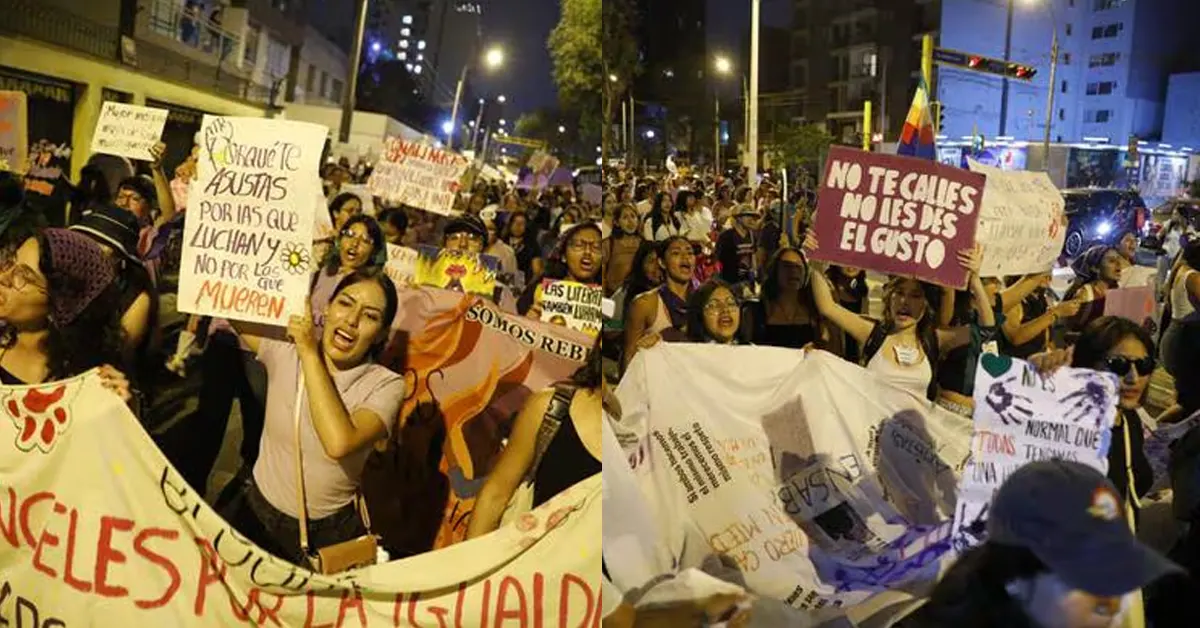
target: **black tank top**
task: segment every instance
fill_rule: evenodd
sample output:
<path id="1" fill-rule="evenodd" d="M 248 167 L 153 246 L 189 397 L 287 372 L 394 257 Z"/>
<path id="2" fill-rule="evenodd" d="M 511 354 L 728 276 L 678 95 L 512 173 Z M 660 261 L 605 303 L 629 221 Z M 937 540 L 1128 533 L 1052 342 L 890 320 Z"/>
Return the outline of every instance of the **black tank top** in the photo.
<path id="1" fill-rule="evenodd" d="M 535 473 L 533 489 L 533 507 L 538 507 L 559 493 L 603 470 L 601 462 L 595 459 L 582 443 L 575 428 L 573 420 L 568 415 L 562 422 L 554 437 L 548 445 Z"/>
<path id="2" fill-rule="evenodd" d="M 1023 344 L 1014 346 L 1007 341 L 1007 337 L 1002 334 L 998 336 L 1002 341 L 1002 353 L 1020 359 L 1027 359 L 1031 356 L 1046 350 L 1047 346 L 1047 334 L 1043 333 Z M 1039 290 L 1026 297 L 1022 303 L 1022 317 L 1021 324 L 1025 324 L 1042 316 L 1049 311 L 1049 303 L 1044 292 Z"/>

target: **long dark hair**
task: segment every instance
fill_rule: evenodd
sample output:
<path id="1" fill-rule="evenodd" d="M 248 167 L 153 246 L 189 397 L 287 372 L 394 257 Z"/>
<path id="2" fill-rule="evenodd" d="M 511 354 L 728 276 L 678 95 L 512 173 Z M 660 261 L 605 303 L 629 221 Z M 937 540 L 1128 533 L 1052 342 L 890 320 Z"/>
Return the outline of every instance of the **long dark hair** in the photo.
<path id="1" fill-rule="evenodd" d="M 559 280 L 568 279 L 568 269 L 565 259 L 566 249 L 574 238 L 583 231 L 590 230 L 600 232 L 599 226 L 594 223 L 584 222 L 575 225 L 562 235 L 545 265 L 544 272 L 540 275 L 527 282 L 525 289 L 518 299 L 517 307 L 518 313 L 524 315 L 532 307 L 536 291 L 544 279 Z M 603 275 L 603 267 L 597 269 L 597 276 L 593 278 L 593 282 L 599 282 Z"/>
<path id="2" fill-rule="evenodd" d="M 1092 321 L 1083 330 L 1075 344 L 1072 356 L 1072 366 L 1083 368 L 1094 368 L 1104 360 L 1109 351 L 1127 337 L 1134 337 L 1144 345 L 1148 355 L 1155 356 L 1155 346 L 1152 336 L 1144 327 L 1126 318 L 1114 316 L 1103 316 Z"/>
<path id="3" fill-rule="evenodd" d="M 348 274 L 339 281 L 328 303 L 332 304 L 340 293 L 349 287 L 362 282 L 375 282 L 381 287 L 385 298 L 385 305 L 383 313 L 383 320 L 385 328 L 389 333 L 385 333 L 371 348 L 368 355 L 372 361 L 378 363 L 387 347 L 390 336 L 390 330 L 398 311 L 398 295 L 394 284 L 386 274 L 377 272 L 373 273 L 360 270 Z"/>
<path id="4" fill-rule="evenodd" d="M 122 352 L 120 316 L 120 294 L 114 281 L 94 298 L 70 324 L 62 327 L 51 320 L 43 346 L 49 372 L 47 382 L 76 376 L 101 365 L 120 365 Z M 39 267 L 48 280 L 47 297 L 52 303 L 61 292 L 75 289 L 61 282 L 61 275 L 54 273 L 51 248 L 40 233 L 37 237 L 40 251 Z M 16 341 L 14 337 L 7 342 Z"/>
<path id="5" fill-rule="evenodd" d="M 1034 624 L 1008 592 L 1005 586 L 1016 580 L 1030 579 L 1047 570 L 1046 566 L 1028 549 L 989 542 L 985 543 L 962 554 L 933 590 L 929 601 L 919 612 L 923 625 L 981 628 L 1033 628 Z"/>
<path id="6" fill-rule="evenodd" d="M 704 283 L 689 296 L 687 303 L 687 323 L 686 327 L 688 339 L 693 342 L 707 342 L 714 340 L 710 335 L 705 327 L 704 316 L 704 307 L 715 292 L 720 288 L 724 288 L 730 292 L 740 308 L 741 302 L 736 293 L 729 284 L 719 278 L 713 278 Z M 739 345 L 741 333 L 739 324 L 739 329 L 734 336 L 734 342 Z"/>
<path id="7" fill-rule="evenodd" d="M 570 383 L 581 389 L 592 390 L 600 389 L 604 380 L 601 345 L 601 336 L 598 335 L 591 349 L 589 350 L 584 364 L 575 370 L 569 379 Z"/>
<path id="8" fill-rule="evenodd" d="M 331 220 L 336 224 L 336 214 L 341 211 L 342 207 L 351 200 L 358 200 L 361 206 L 363 201 L 357 194 L 350 192 L 342 192 L 334 197 L 328 204 L 328 209 Z"/>
<path id="9" fill-rule="evenodd" d="M 782 288 L 780 284 L 779 269 L 783 255 L 790 252 L 795 253 L 800 256 L 806 272 L 809 267 L 808 259 L 801 250 L 793 247 L 783 247 L 772 256 L 765 267 L 765 281 L 762 287 L 763 302 L 773 302 L 778 300 L 782 293 Z M 815 325 L 819 316 L 810 284 L 807 278 L 800 290 L 800 302 L 807 310 Z"/>
<path id="10" fill-rule="evenodd" d="M 387 254 L 386 241 L 381 228 L 375 219 L 365 214 L 359 214 L 350 218 L 343 226 L 341 231 L 337 234 L 322 263 L 322 270 L 329 275 L 333 275 L 337 273 L 340 266 L 340 247 L 341 233 L 348 230 L 352 225 L 363 223 L 373 244 L 372 257 L 362 268 L 372 271 L 376 271 L 385 264 Z"/>
<path id="11" fill-rule="evenodd" d="M 672 226 L 677 230 L 681 228 L 681 222 L 678 216 L 673 210 L 669 203 L 669 198 L 666 192 L 658 192 L 655 197 L 649 214 L 646 218 L 651 227 L 651 239 L 653 239 L 658 229 L 662 226 L 669 220 Z"/>
<path id="12" fill-rule="evenodd" d="M 621 321 L 627 320 L 629 311 L 635 298 L 642 293 L 652 290 L 657 287 L 646 274 L 644 270 L 646 258 L 652 255 L 659 256 L 659 251 L 654 242 L 643 239 L 633 257 L 631 271 L 623 283 L 625 297 Z"/>
<path id="13" fill-rule="evenodd" d="M 895 322 L 892 315 L 890 304 L 891 297 L 898 290 L 901 283 L 905 281 L 917 281 L 926 300 L 926 310 L 918 322 L 917 327 L 918 338 L 932 332 L 937 326 L 938 311 L 942 295 L 940 288 L 934 285 L 907 277 L 899 276 L 892 276 L 885 285 L 883 292 L 883 330 L 890 335 L 895 329 Z"/>

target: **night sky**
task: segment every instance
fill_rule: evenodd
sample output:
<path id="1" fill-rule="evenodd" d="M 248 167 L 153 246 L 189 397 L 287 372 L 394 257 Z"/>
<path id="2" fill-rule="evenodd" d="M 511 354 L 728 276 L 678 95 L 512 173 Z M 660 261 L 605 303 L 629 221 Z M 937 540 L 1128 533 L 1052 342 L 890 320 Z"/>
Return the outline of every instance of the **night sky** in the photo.
<path id="1" fill-rule="evenodd" d="M 542 106 L 554 106 L 557 100 L 552 63 L 546 42 L 559 17 L 559 0 L 487 0 L 487 8 L 484 15 L 483 38 L 485 48 L 497 45 L 503 46 L 507 56 L 505 66 L 487 77 L 480 86 L 485 93 L 504 93 L 508 99 L 503 113 L 512 123 L 521 115 Z"/>
<path id="2" fill-rule="evenodd" d="M 708 43 L 710 52 L 714 55 L 721 53 L 727 54 L 733 58 L 734 63 L 748 69 L 749 59 L 738 58 L 743 38 L 749 29 L 751 16 L 751 0 L 707 0 Z M 790 25 L 792 0 L 762 0 L 761 8 L 764 25 L 783 27 Z"/>

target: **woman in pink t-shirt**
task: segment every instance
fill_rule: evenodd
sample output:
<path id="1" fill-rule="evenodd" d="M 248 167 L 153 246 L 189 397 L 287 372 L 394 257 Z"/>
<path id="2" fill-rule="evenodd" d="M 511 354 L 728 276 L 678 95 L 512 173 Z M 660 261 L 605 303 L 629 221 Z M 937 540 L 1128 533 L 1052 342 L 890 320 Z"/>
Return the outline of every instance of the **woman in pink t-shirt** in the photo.
<path id="1" fill-rule="evenodd" d="M 241 334 L 268 372 L 266 418 L 258 458 L 251 477 L 241 486 L 241 493 L 221 514 L 259 547 L 298 565 L 307 565 L 299 544 L 299 518 L 300 510 L 294 413 L 301 373 L 304 389 L 300 399 L 300 444 L 310 545 L 313 550 L 356 538 L 366 532 L 354 504 L 371 444 L 393 433 L 404 395 L 404 378 L 378 363 L 399 304 L 394 285 L 384 274 L 352 273 L 338 284 L 326 313 L 326 325 L 318 336 L 310 313 L 292 318 L 288 327 L 289 342 Z"/>

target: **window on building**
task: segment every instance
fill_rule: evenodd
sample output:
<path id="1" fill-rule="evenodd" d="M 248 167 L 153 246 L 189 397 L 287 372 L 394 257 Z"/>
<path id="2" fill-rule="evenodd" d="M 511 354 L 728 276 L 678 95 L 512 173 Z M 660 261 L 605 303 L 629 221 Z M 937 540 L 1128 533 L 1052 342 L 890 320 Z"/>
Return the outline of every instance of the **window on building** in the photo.
<path id="1" fill-rule="evenodd" d="M 400 51 L 397 55 L 397 59 L 401 61 L 405 61 L 408 57 L 407 52 L 403 51 Z"/>
<path id="2" fill-rule="evenodd" d="M 341 102 L 342 98 L 343 85 L 343 81 L 334 78 L 331 82 L 331 87 L 329 99 L 335 102 Z"/>
<path id="3" fill-rule="evenodd" d="M 1061 93 L 1066 94 L 1068 90 L 1068 83 L 1065 79 L 1061 83 Z"/>
<path id="4" fill-rule="evenodd" d="M 1065 65 L 1070 65 L 1072 60 L 1072 56 L 1070 52 L 1065 52 L 1062 56 L 1062 63 Z"/>
<path id="5" fill-rule="evenodd" d="M 423 40 L 419 40 L 417 44 L 417 50 L 424 50 L 426 47 L 426 42 Z"/>
<path id="6" fill-rule="evenodd" d="M 1065 110 L 1061 108 L 1058 111 L 1058 118 L 1061 122 L 1065 120 Z"/>
<path id="7" fill-rule="evenodd" d="M 290 46 L 274 37 L 269 37 L 268 42 L 266 71 L 268 75 L 273 78 L 280 78 L 286 76 L 289 68 L 290 54 Z"/>
<path id="8" fill-rule="evenodd" d="M 1106 123 L 1109 121 L 1112 111 L 1110 110 L 1087 110 L 1085 113 L 1085 123 Z"/>
<path id="9" fill-rule="evenodd" d="M 305 82 L 305 93 L 312 95 L 315 84 L 316 74 L 317 71 L 314 65 L 309 64 L 307 70 Z"/>
<path id="10" fill-rule="evenodd" d="M 1102 11 L 1117 8 L 1125 1 L 1123 0 L 1094 0 L 1094 11 Z"/>
<path id="11" fill-rule="evenodd" d="M 1105 81 L 1103 82 L 1092 82 L 1087 85 L 1087 95 L 1107 95 L 1113 93 L 1116 89 L 1118 83 L 1111 81 Z"/>
<path id="12" fill-rule="evenodd" d="M 1073 33 L 1073 24 L 1068 22 L 1065 26 L 1065 34 L 1070 37 Z"/>
<path id="13" fill-rule="evenodd" d="M 1120 59 L 1120 53 L 1114 52 L 1091 55 L 1089 58 L 1089 68 L 1102 67 L 1107 67 L 1115 65 Z"/>
<path id="14" fill-rule="evenodd" d="M 409 28 L 402 28 L 400 32 L 400 34 L 404 37 L 409 37 L 411 33 L 411 29 Z"/>
<path id="15" fill-rule="evenodd" d="M 257 62 L 259 40 L 261 36 L 261 27 L 252 24 L 247 27 L 246 32 L 243 59 L 244 63 L 254 66 Z"/>
<path id="16" fill-rule="evenodd" d="M 405 15 L 402 19 L 402 23 L 406 25 L 411 25 L 413 22 L 413 17 L 410 15 Z"/>
<path id="17" fill-rule="evenodd" d="M 271 0 L 271 6 L 277 10 L 281 12 L 287 12 L 288 6 L 287 0 Z"/>
<path id="18" fill-rule="evenodd" d="M 797 89 L 805 88 L 807 84 L 807 67 L 801 63 L 793 65 L 792 76 L 793 87 Z"/>
<path id="19" fill-rule="evenodd" d="M 329 90 L 329 76 L 326 71 L 321 71 L 320 89 L 319 93 L 322 98 L 327 98 Z"/>

